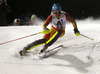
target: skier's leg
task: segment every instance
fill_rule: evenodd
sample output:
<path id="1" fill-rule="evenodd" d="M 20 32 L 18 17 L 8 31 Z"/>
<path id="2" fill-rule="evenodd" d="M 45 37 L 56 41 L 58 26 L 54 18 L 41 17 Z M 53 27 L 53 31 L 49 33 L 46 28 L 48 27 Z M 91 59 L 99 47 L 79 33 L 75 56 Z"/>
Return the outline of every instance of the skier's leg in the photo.
<path id="1" fill-rule="evenodd" d="M 25 55 L 26 51 L 29 50 L 30 50 L 35 47 L 46 43 L 46 39 L 42 38 L 44 39 L 40 39 L 33 42 L 24 47 L 23 50 L 22 50 L 18 53 L 22 56 L 23 55 Z"/>
<path id="2" fill-rule="evenodd" d="M 56 33 L 56 30 L 55 29 L 51 27 L 50 29 L 50 33 L 47 34 L 42 37 L 48 41 L 50 38 L 51 37 Z M 45 44 L 43 48 L 44 49 L 41 49 L 40 53 L 44 52 L 48 47 L 49 46 Z"/>
<path id="3" fill-rule="evenodd" d="M 48 47 L 49 46 L 50 46 L 59 38 L 62 33 L 61 31 L 56 31 L 56 33 L 48 40 L 44 46 L 43 50 L 42 48 L 40 52 L 41 53 L 43 53 Z"/>
<path id="4" fill-rule="evenodd" d="M 50 46 L 59 38 L 62 33 L 61 31 L 56 31 L 56 32 L 46 43 L 46 45 Z"/>

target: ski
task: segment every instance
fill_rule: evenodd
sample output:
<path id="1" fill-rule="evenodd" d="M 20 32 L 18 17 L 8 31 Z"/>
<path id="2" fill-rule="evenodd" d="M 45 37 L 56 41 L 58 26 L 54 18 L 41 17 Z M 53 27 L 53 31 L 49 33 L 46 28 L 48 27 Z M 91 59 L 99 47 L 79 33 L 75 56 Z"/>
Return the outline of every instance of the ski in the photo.
<path id="1" fill-rule="evenodd" d="M 45 53 L 49 53 L 50 51 L 57 50 L 57 48 L 62 47 L 64 46 L 62 45 L 60 45 L 52 49 L 45 52 Z"/>
<path id="2" fill-rule="evenodd" d="M 62 45 L 58 45 L 60 46 L 57 46 L 53 48 L 42 53 L 37 55 L 38 56 L 34 56 L 33 59 L 45 59 L 51 56 L 52 55 L 53 55 L 64 46 Z"/>
<path id="3" fill-rule="evenodd" d="M 15 51 L 12 52 L 15 52 L 10 54 L 14 54 L 12 56 L 17 58 L 22 59 L 26 56 L 30 56 L 31 58 L 35 60 L 38 59 L 45 59 L 52 55 L 53 55 L 59 50 L 63 47 L 63 45 L 59 45 L 55 47 L 44 52 L 40 54 L 39 53 L 34 55 L 34 53 L 28 52 L 27 52 L 25 56 L 21 56 L 18 51 L 19 50 L 12 48 L 14 49 L 10 49 Z"/>

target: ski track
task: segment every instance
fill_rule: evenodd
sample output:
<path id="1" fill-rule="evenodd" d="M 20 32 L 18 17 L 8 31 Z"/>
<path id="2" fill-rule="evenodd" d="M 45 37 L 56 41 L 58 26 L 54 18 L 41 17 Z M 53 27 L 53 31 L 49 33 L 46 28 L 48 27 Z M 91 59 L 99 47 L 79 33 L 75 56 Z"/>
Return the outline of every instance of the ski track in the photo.
<path id="1" fill-rule="evenodd" d="M 53 55 L 45 59 L 43 59 L 33 60 L 32 57 L 37 54 L 42 47 L 42 46 L 37 47 L 30 51 L 34 54 L 32 55 L 26 56 L 21 59 L 22 58 L 17 58 L 10 55 L 14 55 L 13 54 L 19 51 L 26 45 L 38 39 L 42 38 L 43 34 L 40 34 L 30 37 L 20 40 L 9 43 L 8 44 L 0 45 L 0 74 L 100 74 L 100 53 L 100 32 L 100 28 L 99 24 L 100 22 L 97 20 L 85 19 L 87 20 L 81 21 L 77 20 L 78 26 L 81 33 L 92 38 L 94 38 L 94 41 L 93 41 L 81 36 L 75 36 L 73 32 L 73 28 L 72 25 L 68 23 L 69 25 L 66 26 L 66 34 L 51 46 L 50 45 L 49 49 L 55 48 L 53 47 L 60 45 L 61 43 L 64 47 L 59 50 L 58 53 L 56 53 Z M 42 28 L 41 26 L 10 26 L 6 27 L 0 27 L 0 43 L 25 36 L 39 32 L 43 29 Z M 90 59 L 87 59 L 87 57 L 91 51 L 93 48 L 93 51 L 90 56 Z M 94 23 L 90 23 L 91 20 Z M 16 52 L 15 51 L 16 49 Z"/>

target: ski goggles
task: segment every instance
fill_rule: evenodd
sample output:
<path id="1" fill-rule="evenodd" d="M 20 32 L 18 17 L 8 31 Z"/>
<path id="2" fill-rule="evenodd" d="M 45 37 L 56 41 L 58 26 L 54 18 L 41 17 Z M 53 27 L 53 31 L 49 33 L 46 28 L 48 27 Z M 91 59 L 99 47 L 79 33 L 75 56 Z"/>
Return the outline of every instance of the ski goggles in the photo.
<path id="1" fill-rule="evenodd" d="M 53 14 L 60 14 L 62 12 L 58 11 L 53 11 Z"/>

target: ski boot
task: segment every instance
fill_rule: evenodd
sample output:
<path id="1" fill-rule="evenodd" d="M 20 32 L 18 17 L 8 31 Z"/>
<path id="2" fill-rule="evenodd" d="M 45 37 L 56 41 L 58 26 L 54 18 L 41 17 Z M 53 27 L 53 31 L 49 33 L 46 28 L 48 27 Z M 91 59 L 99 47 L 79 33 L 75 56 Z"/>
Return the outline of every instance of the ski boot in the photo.
<path id="1" fill-rule="evenodd" d="M 24 56 L 27 50 L 25 46 L 23 49 L 24 50 L 19 51 L 20 56 Z"/>
<path id="2" fill-rule="evenodd" d="M 48 47 L 48 45 L 44 45 L 43 49 L 40 50 L 39 54 L 43 53 L 44 52 L 45 52 Z"/>

